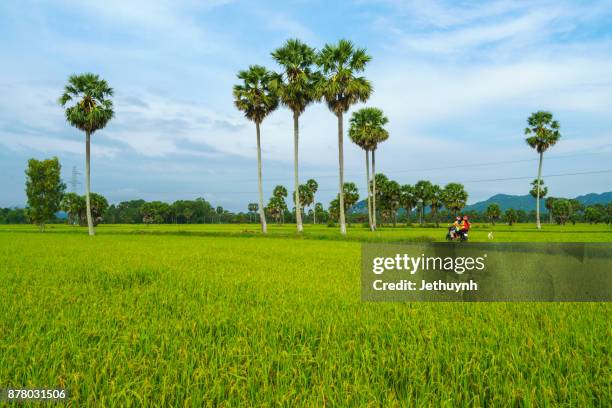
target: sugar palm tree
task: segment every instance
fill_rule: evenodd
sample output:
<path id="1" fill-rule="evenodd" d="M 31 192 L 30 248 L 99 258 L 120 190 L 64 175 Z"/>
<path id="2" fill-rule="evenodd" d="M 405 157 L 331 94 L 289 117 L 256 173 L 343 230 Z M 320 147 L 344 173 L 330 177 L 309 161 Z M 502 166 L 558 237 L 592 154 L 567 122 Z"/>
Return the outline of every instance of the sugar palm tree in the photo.
<path id="1" fill-rule="evenodd" d="M 377 225 L 376 210 L 376 162 L 375 158 L 377 149 L 379 144 L 385 141 L 390 137 L 387 131 L 381 128 L 379 131 L 374 134 L 373 143 L 371 150 L 372 166 L 372 213 L 374 229 L 376 229 Z"/>
<path id="2" fill-rule="evenodd" d="M 301 210 L 302 206 L 299 200 L 298 151 L 299 141 L 299 117 L 305 110 L 307 106 L 316 100 L 316 84 L 318 80 L 318 73 L 313 68 L 316 57 L 315 49 L 297 39 L 289 39 L 283 46 L 272 52 L 273 59 L 283 68 L 283 72 L 276 76 L 275 84 L 277 87 L 281 103 L 290 109 L 293 115 L 294 141 L 294 200 L 296 204 L 296 222 L 298 232 L 303 232 L 303 227 Z"/>
<path id="3" fill-rule="evenodd" d="M 486 209 L 486 214 L 487 218 L 489 218 L 493 226 L 494 224 L 495 226 L 495 221 L 501 217 L 501 209 L 498 203 L 490 203 Z"/>
<path id="4" fill-rule="evenodd" d="M 102 79 L 98 75 L 91 73 L 76 75 L 71 75 L 58 102 L 65 110 L 66 120 L 73 126 L 85 132 L 86 152 L 86 207 L 88 230 L 90 237 L 95 234 L 91 211 L 90 186 L 90 169 L 91 135 L 95 132 L 104 128 L 114 115 L 113 104 L 110 98 L 113 94 L 113 89 Z"/>
<path id="5" fill-rule="evenodd" d="M 310 191 L 312 196 L 312 200 L 311 204 L 315 203 L 316 201 L 315 195 L 318 190 L 318 184 L 315 179 L 311 179 L 307 180 L 306 185 Z M 313 224 L 316 224 L 316 212 L 317 214 L 316 208 L 313 212 Z"/>
<path id="6" fill-rule="evenodd" d="M 367 101 L 372 92 L 372 85 L 366 78 L 356 75 L 363 71 L 371 58 L 364 49 L 357 49 L 349 40 L 341 40 L 336 44 L 326 44 L 317 57 L 317 63 L 323 75 L 317 87 L 317 93 L 326 103 L 331 112 L 337 116 L 338 128 L 339 181 L 339 215 L 340 233 L 346 234 L 343 187 L 344 183 L 343 130 L 343 116 L 354 103 Z"/>
<path id="7" fill-rule="evenodd" d="M 431 211 L 436 227 L 440 226 L 439 225 L 438 216 L 438 212 L 443 205 L 441 196 L 442 190 L 440 186 L 433 184 L 430 191 L 429 204 Z"/>
<path id="8" fill-rule="evenodd" d="M 468 198 L 468 194 L 465 190 L 463 185 L 458 183 L 448 183 L 444 188 L 441 193 L 441 199 L 445 208 L 446 208 L 455 215 L 465 207 Z"/>
<path id="9" fill-rule="evenodd" d="M 243 83 L 234 86 L 233 91 L 234 101 L 235 105 L 239 110 L 243 111 L 246 118 L 254 122 L 256 126 L 257 143 L 259 209 L 261 226 L 263 234 L 267 232 L 267 225 L 264 211 L 263 198 L 261 154 L 260 131 L 260 126 L 264 119 L 278 107 L 279 100 L 277 93 L 271 88 L 271 82 L 273 78 L 273 74 L 264 67 L 257 65 L 251 65 L 249 69 L 240 71 L 237 76 Z"/>
<path id="10" fill-rule="evenodd" d="M 366 169 L 366 178 L 368 209 L 368 216 L 370 228 L 373 232 L 375 226 L 372 213 L 373 209 L 373 203 L 370 185 L 370 170 L 369 153 L 375 149 L 378 142 L 382 139 L 384 134 L 388 138 L 388 132 L 384 129 L 384 125 L 388 123 L 388 118 L 384 116 L 382 110 L 375 108 L 363 108 L 353 113 L 350 121 L 349 136 L 352 141 L 365 151 Z"/>
<path id="11" fill-rule="evenodd" d="M 559 129 L 560 129 L 558 121 L 554 120 L 552 112 L 543 111 L 539 111 L 534 113 L 527 119 L 528 127 L 526 127 L 524 132 L 527 137 L 525 142 L 539 153 L 539 160 L 536 190 L 536 224 L 538 229 L 541 229 L 540 216 L 540 185 L 543 157 L 544 152 L 557 143 L 561 136 Z"/>
<path id="12" fill-rule="evenodd" d="M 552 210 L 553 205 L 556 198 L 552 197 L 548 197 L 545 201 L 545 207 L 548 211 L 549 217 L 549 223 L 551 224 L 553 223 Z"/>
<path id="13" fill-rule="evenodd" d="M 252 214 L 256 212 L 258 212 L 259 206 L 257 203 L 249 203 L 248 206 L 249 217 L 249 221 L 252 222 Z"/>
<path id="14" fill-rule="evenodd" d="M 432 194 L 433 185 L 430 181 L 424 180 L 420 180 L 414 185 L 413 192 L 417 200 L 419 207 L 419 221 L 420 225 L 423 225 L 424 219 L 424 208 L 429 205 Z"/>
<path id="15" fill-rule="evenodd" d="M 414 187 L 408 184 L 400 186 L 400 194 L 401 206 L 405 209 L 406 213 L 407 221 L 407 226 L 411 225 L 410 224 L 410 216 L 412 211 L 418 204 L 418 200 L 414 194 Z"/>

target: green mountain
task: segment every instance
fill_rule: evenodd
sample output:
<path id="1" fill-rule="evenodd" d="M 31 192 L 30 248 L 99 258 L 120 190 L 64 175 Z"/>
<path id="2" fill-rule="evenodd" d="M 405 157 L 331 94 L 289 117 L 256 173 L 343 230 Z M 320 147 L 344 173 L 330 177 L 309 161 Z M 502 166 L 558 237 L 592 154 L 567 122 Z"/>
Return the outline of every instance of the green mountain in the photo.
<path id="1" fill-rule="evenodd" d="M 467 206 L 465 211 L 473 211 L 484 212 L 489 204 L 496 203 L 500 205 L 502 212 L 509 208 L 528 211 L 535 209 L 535 199 L 530 195 L 519 195 L 497 194 L 486 200 L 475 203 Z M 599 194 L 592 193 L 575 197 L 578 201 L 587 206 L 595 204 L 606 204 L 612 201 L 612 191 Z M 355 214 L 367 214 L 367 205 L 364 199 L 353 206 L 349 211 Z M 541 208 L 545 212 L 547 211 L 544 206 L 544 201 L 543 199 Z M 400 209 L 399 214 L 403 214 L 404 210 Z"/>
<path id="2" fill-rule="evenodd" d="M 467 211 L 476 211 L 481 212 L 485 211 L 488 205 L 492 203 L 496 203 L 500 205 L 502 212 L 509 208 L 528 211 L 535 209 L 535 199 L 530 195 L 517 195 L 497 194 L 486 200 L 469 205 L 466 208 Z M 612 202 L 612 191 L 599 194 L 593 193 L 575 197 L 579 201 L 584 205 L 605 204 Z M 543 211 L 547 211 L 544 207 L 544 200 L 542 200 L 542 205 Z"/>

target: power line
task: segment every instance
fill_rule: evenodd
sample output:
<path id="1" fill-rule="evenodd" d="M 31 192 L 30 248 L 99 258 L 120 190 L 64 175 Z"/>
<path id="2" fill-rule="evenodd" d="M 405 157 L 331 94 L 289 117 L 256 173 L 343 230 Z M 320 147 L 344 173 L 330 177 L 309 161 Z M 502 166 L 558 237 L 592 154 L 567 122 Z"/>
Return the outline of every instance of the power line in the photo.
<path id="1" fill-rule="evenodd" d="M 187 194 L 203 195 L 224 194 L 258 194 L 258 192 L 250 191 L 211 191 L 189 192 L 163 192 L 158 191 L 154 192 L 138 192 L 141 194 L 172 194 L 176 195 Z M 612 169 L 607 170 L 599 170 L 580 172 L 544 175 L 541 178 L 548 178 L 597 174 L 612 173 Z M 519 180 L 526 180 L 533 179 L 535 176 L 521 176 L 517 177 L 500 178 L 488 179 L 484 179 L 470 180 L 463 182 L 466 183 L 493 182 Z M 318 192 L 337 191 L 337 187 L 333 189 L 318 189 Z"/>
<path id="2" fill-rule="evenodd" d="M 597 170 L 595 171 L 578 172 L 572 173 L 554 174 L 546 175 L 542 176 L 542 179 L 547 178 L 582 175 L 612 173 L 612 170 Z M 471 180 L 465 182 L 467 183 L 487 182 L 502 181 L 521 180 L 530 179 L 534 179 L 534 176 L 522 176 L 521 177 L 499 178 L 495 179 L 491 179 Z"/>
<path id="3" fill-rule="evenodd" d="M 536 162 L 540 158 L 532 158 L 528 159 L 522 159 L 501 161 L 489 162 L 471 163 L 456 165 L 445 166 L 425 168 L 416 168 L 400 170 L 396 170 L 381 172 L 387 175 L 407 173 L 443 170 L 450 170 L 464 168 L 471 168 L 493 166 L 531 162 Z M 595 151 L 597 152 L 589 152 L 545 157 L 548 160 L 552 160 L 595 155 L 610 154 L 610 152 Z M 305 171 L 301 171 L 302 175 L 304 179 L 311 178 L 319 179 L 330 178 L 338 178 L 338 173 L 314 175 Z M 292 181 L 291 176 L 280 178 L 265 178 L 265 182 L 281 182 Z M 257 182 L 257 179 L 245 178 L 239 179 L 224 179 L 225 182 Z M 345 176 L 361 176 L 363 172 L 345 172 Z M 612 146 L 612 144 L 597 146 L 597 149 Z"/>

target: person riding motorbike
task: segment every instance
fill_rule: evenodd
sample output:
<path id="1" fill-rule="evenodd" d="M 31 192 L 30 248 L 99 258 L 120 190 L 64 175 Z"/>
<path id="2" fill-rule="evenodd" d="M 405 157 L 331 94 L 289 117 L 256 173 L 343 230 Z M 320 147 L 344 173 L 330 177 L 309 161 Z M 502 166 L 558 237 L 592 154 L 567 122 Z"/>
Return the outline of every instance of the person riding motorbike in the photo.
<path id="1" fill-rule="evenodd" d="M 469 217 L 465 214 L 462 219 L 460 231 L 459 229 L 458 234 L 460 236 L 462 240 L 467 240 L 469 229 L 471 228 L 471 224 L 469 221 Z"/>
<path id="2" fill-rule="evenodd" d="M 455 240 L 457 237 L 457 235 L 462 228 L 462 217 L 458 215 L 459 216 L 456 216 L 455 220 L 448 230 L 448 238 L 451 240 Z"/>

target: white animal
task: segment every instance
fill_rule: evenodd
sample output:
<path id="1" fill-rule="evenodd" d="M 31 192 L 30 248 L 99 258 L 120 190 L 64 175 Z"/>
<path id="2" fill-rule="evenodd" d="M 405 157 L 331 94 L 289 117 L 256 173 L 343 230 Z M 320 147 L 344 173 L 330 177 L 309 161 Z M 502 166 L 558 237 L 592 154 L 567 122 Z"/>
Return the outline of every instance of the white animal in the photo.
<path id="1" fill-rule="evenodd" d="M 492 232 L 489 232 L 488 234 L 488 238 L 489 240 L 493 240 L 494 237 Z"/>

